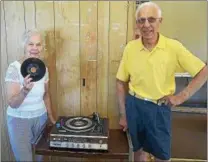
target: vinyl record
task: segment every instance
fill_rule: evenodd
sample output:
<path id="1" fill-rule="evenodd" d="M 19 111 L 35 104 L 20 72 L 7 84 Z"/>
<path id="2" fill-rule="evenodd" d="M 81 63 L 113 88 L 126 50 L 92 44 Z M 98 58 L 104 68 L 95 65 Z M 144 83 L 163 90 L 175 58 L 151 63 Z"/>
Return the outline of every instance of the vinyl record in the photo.
<path id="1" fill-rule="evenodd" d="M 27 59 L 22 63 L 21 68 L 21 73 L 24 78 L 29 74 L 30 74 L 30 78 L 31 76 L 33 82 L 39 81 L 40 79 L 44 77 L 46 70 L 46 68 L 44 62 L 37 58 L 29 58 Z"/>

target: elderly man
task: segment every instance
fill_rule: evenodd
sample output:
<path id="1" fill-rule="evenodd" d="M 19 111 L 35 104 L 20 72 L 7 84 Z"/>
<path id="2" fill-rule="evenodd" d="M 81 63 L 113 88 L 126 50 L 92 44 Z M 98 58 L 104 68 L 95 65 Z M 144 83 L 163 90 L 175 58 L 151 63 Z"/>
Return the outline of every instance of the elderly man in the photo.
<path id="1" fill-rule="evenodd" d="M 120 111 L 120 119 L 119 123 L 123 128 L 124 132 L 128 127 L 132 141 L 135 161 L 147 161 L 147 152 L 155 156 L 157 161 L 167 161 L 170 159 L 171 137 L 171 107 L 179 105 L 185 101 L 191 96 L 206 82 L 208 74 L 208 69 L 205 63 L 204 63 L 184 47 L 180 42 L 166 37 L 159 33 L 159 27 L 162 22 L 161 10 L 158 5 L 152 2 L 146 2 L 139 6 L 136 12 L 136 21 L 141 34 L 141 38 L 129 42 L 125 48 L 123 55 L 117 74 L 117 93 Z M 179 69 L 190 73 L 193 77 L 193 79 L 185 89 L 178 94 L 174 94 L 175 90 L 175 72 Z"/>

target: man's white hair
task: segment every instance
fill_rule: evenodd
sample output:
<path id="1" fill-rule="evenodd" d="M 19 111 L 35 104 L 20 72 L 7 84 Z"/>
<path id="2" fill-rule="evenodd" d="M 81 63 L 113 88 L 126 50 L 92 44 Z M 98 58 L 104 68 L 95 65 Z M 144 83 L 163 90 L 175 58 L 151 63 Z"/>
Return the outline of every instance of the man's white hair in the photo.
<path id="1" fill-rule="evenodd" d="M 22 47 L 25 48 L 25 47 L 32 35 L 36 35 L 36 34 L 40 35 L 42 40 L 41 39 L 43 47 L 45 46 L 45 33 L 35 28 L 31 29 L 30 29 L 24 32 L 22 36 Z"/>
<path id="2" fill-rule="evenodd" d="M 162 13 L 161 9 L 156 3 L 152 2 L 145 2 L 141 4 L 140 4 L 137 9 L 135 15 L 136 20 L 138 17 L 138 15 L 141 9 L 147 6 L 154 6 L 156 9 L 157 7 L 159 19 L 160 17 L 161 19 Z"/>

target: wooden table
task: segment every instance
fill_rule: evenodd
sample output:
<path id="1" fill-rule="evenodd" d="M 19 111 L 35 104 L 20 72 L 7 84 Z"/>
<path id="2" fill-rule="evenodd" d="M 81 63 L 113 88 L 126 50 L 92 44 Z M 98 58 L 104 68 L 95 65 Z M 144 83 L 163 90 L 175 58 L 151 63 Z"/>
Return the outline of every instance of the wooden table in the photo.
<path id="1" fill-rule="evenodd" d="M 78 151 L 67 149 L 51 149 L 49 146 L 49 131 L 50 131 L 52 127 L 50 126 L 46 126 L 42 135 L 38 142 L 36 144 L 34 149 L 35 153 L 35 154 L 39 154 L 48 156 L 52 156 L 71 157 L 92 158 L 107 159 L 114 159 L 131 160 L 130 157 L 131 159 L 129 152 L 129 146 L 127 136 L 122 130 L 115 129 L 111 129 L 109 132 L 109 147 L 108 152 L 100 151 L 84 151 L 76 150 Z"/>
<path id="2" fill-rule="evenodd" d="M 206 146 L 207 142 L 207 118 L 206 114 L 202 113 L 198 113 L 172 112 L 172 145 L 171 152 L 172 158 L 189 159 L 206 159 L 207 154 L 207 150 Z M 101 159 L 124 159 L 132 161 L 131 159 L 133 158 L 132 145 L 128 139 L 126 133 L 122 132 L 122 130 L 118 130 L 114 129 L 110 130 L 109 147 L 109 152 L 105 153 L 97 152 L 85 152 L 64 150 L 50 149 L 49 147 L 48 134 L 51 128 L 52 127 L 46 127 L 42 136 L 38 142 L 35 147 L 35 153 L 38 154 L 50 156 L 75 157 L 94 158 L 98 157 Z"/>

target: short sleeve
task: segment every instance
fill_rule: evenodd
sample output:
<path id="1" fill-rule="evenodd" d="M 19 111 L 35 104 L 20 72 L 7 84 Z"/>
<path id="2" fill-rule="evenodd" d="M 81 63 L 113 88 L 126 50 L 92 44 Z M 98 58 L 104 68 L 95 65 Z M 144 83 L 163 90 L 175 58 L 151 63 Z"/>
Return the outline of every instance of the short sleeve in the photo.
<path id="1" fill-rule="evenodd" d="M 123 54 L 118 70 L 116 77 L 118 79 L 122 81 L 126 82 L 128 81 L 130 76 L 126 65 L 127 65 L 128 49 L 128 43 L 124 50 Z"/>
<path id="2" fill-rule="evenodd" d="M 180 43 L 178 43 L 177 57 L 178 63 L 178 67 L 182 69 L 186 72 L 188 72 L 193 78 L 205 65 L 206 64 L 202 61 L 188 50 Z"/>
<path id="3" fill-rule="evenodd" d="M 10 64 L 6 72 L 5 81 L 6 82 L 13 82 L 20 83 L 20 79 L 18 71 L 18 68 L 14 65 L 16 64 Z"/>
<path id="4" fill-rule="evenodd" d="M 46 84 L 49 80 L 49 75 L 48 68 L 46 68 L 45 78 L 45 82 Z"/>

